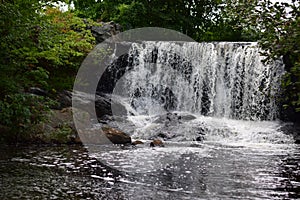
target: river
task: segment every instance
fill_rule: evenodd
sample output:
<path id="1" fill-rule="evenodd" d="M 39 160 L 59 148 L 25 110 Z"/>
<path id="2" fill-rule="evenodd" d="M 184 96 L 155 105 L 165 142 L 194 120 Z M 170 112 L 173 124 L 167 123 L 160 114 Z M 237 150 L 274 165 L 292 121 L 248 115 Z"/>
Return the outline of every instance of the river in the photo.
<path id="1" fill-rule="evenodd" d="M 34 146 L 26 147 L 2 146 L 0 152 L 1 199 L 123 199 L 296 199 L 300 197 L 300 146 L 294 143 L 293 138 L 279 130 L 281 124 L 277 122 L 271 122 L 263 121 L 259 122 L 243 121 L 236 125 L 236 120 L 205 118 L 206 122 L 211 121 L 223 129 L 214 129 L 203 136 L 203 141 L 179 141 L 178 136 L 164 143 L 166 147 L 157 147 L 151 148 L 149 144 L 150 140 L 142 140 L 146 143 L 139 146 L 100 145 L 72 146 Z M 181 122 L 182 127 L 193 124 L 190 120 L 189 123 Z M 193 120 L 195 125 L 199 123 L 201 117 Z"/>

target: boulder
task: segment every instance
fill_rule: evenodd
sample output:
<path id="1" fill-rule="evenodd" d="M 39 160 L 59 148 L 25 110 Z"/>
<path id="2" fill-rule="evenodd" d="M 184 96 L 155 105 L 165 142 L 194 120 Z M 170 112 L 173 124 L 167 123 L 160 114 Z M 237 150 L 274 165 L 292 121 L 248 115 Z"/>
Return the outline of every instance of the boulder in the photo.
<path id="1" fill-rule="evenodd" d="M 164 145 L 162 141 L 158 139 L 154 139 L 150 144 L 150 147 L 156 147 L 157 146 L 164 147 Z"/>
<path id="2" fill-rule="evenodd" d="M 158 116 L 157 119 L 154 120 L 154 123 L 163 123 L 167 126 L 176 124 L 187 121 L 191 121 L 197 118 L 194 115 L 182 113 L 176 113 L 168 112 L 168 113 Z"/>
<path id="3" fill-rule="evenodd" d="M 74 102 L 76 103 L 76 107 L 78 107 L 78 109 L 81 109 L 91 114 L 94 112 L 93 106 L 93 102 L 94 104 L 96 113 L 98 120 L 101 120 L 107 118 L 107 116 L 113 116 L 111 115 L 118 116 L 123 116 L 127 114 L 127 111 L 125 107 L 120 103 L 119 103 L 110 96 L 112 95 L 107 94 L 99 93 L 95 95 L 89 94 L 83 92 L 75 91 L 72 96 Z"/>
<path id="4" fill-rule="evenodd" d="M 71 107 L 72 105 L 72 92 L 70 91 L 65 90 L 61 92 L 57 95 L 57 99 L 60 105 L 59 106 L 60 109 L 68 107 Z"/>
<path id="5" fill-rule="evenodd" d="M 99 22 L 99 23 L 95 25 L 89 26 L 88 24 L 87 29 L 91 30 L 92 35 L 95 37 L 96 41 L 97 45 L 98 44 L 109 38 L 114 36 L 121 32 L 122 26 L 121 28 L 120 24 L 116 23 L 112 21 L 110 22 Z"/>
<path id="6" fill-rule="evenodd" d="M 119 130 L 109 127 L 102 127 L 102 130 L 108 139 L 114 144 L 131 144 L 131 137 L 129 136 L 125 133 Z"/>
<path id="7" fill-rule="evenodd" d="M 139 140 L 135 140 L 137 141 L 132 142 L 132 145 L 144 144 L 145 143 Z"/>

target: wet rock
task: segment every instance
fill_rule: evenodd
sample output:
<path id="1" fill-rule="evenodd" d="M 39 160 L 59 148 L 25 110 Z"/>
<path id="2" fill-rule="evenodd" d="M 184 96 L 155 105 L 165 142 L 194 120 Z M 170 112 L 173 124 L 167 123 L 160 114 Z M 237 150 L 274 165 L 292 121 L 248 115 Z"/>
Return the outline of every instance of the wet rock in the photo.
<path id="1" fill-rule="evenodd" d="M 132 145 L 144 144 L 145 143 L 139 140 L 135 140 L 137 141 L 132 142 Z"/>
<path id="2" fill-rule="evenodd" d="M 295 123 L 286 123 L 280 128 L 280 132 L 281 131 L 286 134 L 288 135 L 292 135 L 296 144 L 300 144 L 300 125 L 299 125 Z"/>
<path id="3" fill-rule="evenodd" d="M 167 113 L 158 117 L 155 121 L 154 119 L 154 123 L 165 123 L 166 126 L 173 125 L 186 121 L 190 121 L 196 119 L 196 117 L 194 115 L 181 113 L 169 113 L 171 112 Z"/>
<path id="4" fill-rule="evenodd" d="M 198 134 L 202 135 L 206 135 L 204 134 L 208 131 L 203 127 L 199 127 L 198 129 L 197 127 Z"/>
<path id="5" fill-rule="evenodd" d="M 163 140 L 170 139 L 171 139 L 175 137 L 176 135 L 169 132 L 162 132 L 160 133 L 156 136 L 165 139 Z"/>
<path id="6" fill-rule="evenodd" d="M 107 138 L 114 144 L 131 144 L 131 137 L 129 136 L 125 133 L 119 130 L 109 127 L 102 127 L 102 129 Z"/>
<path id="7" fill-rule="evenodd" d="M 180 117 L 176 114 L 178 113 L 166 113 L 166 114 L 159 116 L 154 122 L 154 123 L 158 123 L 163 124 L 167 127 L 169 126 L 173 126 L 179 123 L 181 123 L 180 121 Z"/>
<path id="8" fill-rule="evenodd" d="M 117 83 L 121 77 L 123 77 L 125 73 L 132 69 L 132 66 L 130 66 L 129 61 L 129 55 L 126 53 L 121 55 L 108 66 L 102 75 L 98 83 L 97 88 L 97 92 L 99 95 L 104 94 L 111 94 L 113 93 Z M 116 52 L 119 49 L 127 49 L 127 47 L 129 52 L 130 46 L 123 45 L 116 48 Z M 127 51 L 128 50 L 124 51 L 127 52 Z"/>
<path id="9" fill-rule="evenodd" d="M 95 101 L 96 114 L 98 118 L 101 118 L 106 115 L 110 116 L 112 115 L 111 106 L 111 101 L 109 97 L 105 96 L 103 96 L 97 95 Z"/>
<path id="10" fill-rule="evenodd" d="M 75 102 L 76 106 L 77 107 L 81 108 L 87 112 L 91 114 L 94 112 L 93 105 L 94 104 L 96 112 L 97 117 L 100 121 L 103 117 L 109 116 L 112 116 L 112 114 L 117 115 L 121 115 L 126 113 L 126 109 L 120 104 L 111 100 L 111 96 L 110 95 L 102 94 L 89 94 L 82 92 L 75 91 L 77 92 L 73 92 L 73 102 Z M 116 108 L 119 112 L 113 113 L 112 111 L 112 107 Z"/>
<path id="11" fill-rule="evenodd" d="M 195 119 L 197 118 L 193 115 L 188 114 L 184 115 L 179 115 L 180 120 L 185 121 L 190 121 Z"/>
<path id="12" fill-rule="evenodd" d="M 154 147 L 159 146 L 160 147 L 164 147 L 164 145 L 162 141 L 158 139 L 154 139 L 150 144 L 150 147 Z"/>
<path id="13" fill-rule="evenodd" d="M 72 105 L 72 92 L 70 91 L 65 90 L 61 92 L 57 95 L 57 99 L 60 105 L 59 106 L 60 110 L 61 109 L 68 107 L 71 107 Z"/>
<path id="14" fill-rule="evenodd" d="M 32 87 L 28 89 L 28 93 L 40 96 L 47 96 L 48 95 L 47 91 L 43 90 L 43 89 L 36 87 Z"/>
<path id="15" fill-rule="evenodd" d="M 195 141 L 203 141 L 203 136 L 199 136 L 197 137 L 196 137 Z"/>
<path id="16" fill-rule="evenodd" d="M 53 109 L 58 109 L 58 110 L 72 106 L 72 98 L 78 108 L 86 111 L 91 114 L 94 110 L 92 109 L 95 105 L 96 114 L 99 119 L 100 119 L 106 115 L 111 116 L 112 114 L 120 116 L 123 116 L 127 114 L 126 108 L 122 105 L 119 103 L 112 100 L 110 95 L 102 94 L 98 95 L 100 94 L 93 95 L 82 92 L 78 92 L 78 91 L 72 93 L 71 91 L 65 91 L 67 90 L 60 92 L 57 96 L 57 100 L 59 103 L 59 105 Z M 113 114 L 112 109 L 113 108 L 116 110 Z"/>
<path id="17" fill-rule="evenodd" d="M 199 144 L 191 144 L 190 147 L 199 148 L 203 146 Z"/>

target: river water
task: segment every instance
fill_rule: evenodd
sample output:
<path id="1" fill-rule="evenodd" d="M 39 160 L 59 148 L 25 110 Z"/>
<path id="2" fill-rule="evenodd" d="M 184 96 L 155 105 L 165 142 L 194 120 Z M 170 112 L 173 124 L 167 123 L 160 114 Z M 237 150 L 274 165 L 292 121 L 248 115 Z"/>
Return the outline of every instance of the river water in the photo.
<path id="1" fill-rule="evenodd" d="M 138 146 L 97 145 L 75 146 L 38 146 L 22 147 L 2 146 L 0 155 L 0 199 L 136 199 L 295 199 L 300 198 L 300 146 L 296 144 L 291 136 L 283 133 L 279 128 L 283 125 L 278 122 L 263 121 L 257 122 L 199 117 L 180 122 L 185 138 L 192 138 L 200 133 L 193 131 L 187 132 L 200 124 L 206 129 L 201 141 L 183 140 L 178 133 L 174 138 L 166 139 L 165 147 L 157 147 L 151 148 L 149 144 L 152 134 L 151 130 L 157 130 L 157 126 L 161 125 L 162 130 L 176 129 L 177 122 L 174 126 L 157 121 L 150 123 L 148 119 L 139 117 L 140 127 L 135 130 L 140 133 L 131 137 L 138 139 L 144 138 L 145 144 Z M 149 123 L 148 125 L 142 124 L 143 120 Z M 143 130 L 147 130 L 149 134 L 143 134 Z M 136 122 L 137 118 L 131 120 Z M 204 120 L 207 124 L 203 126 Z"/>

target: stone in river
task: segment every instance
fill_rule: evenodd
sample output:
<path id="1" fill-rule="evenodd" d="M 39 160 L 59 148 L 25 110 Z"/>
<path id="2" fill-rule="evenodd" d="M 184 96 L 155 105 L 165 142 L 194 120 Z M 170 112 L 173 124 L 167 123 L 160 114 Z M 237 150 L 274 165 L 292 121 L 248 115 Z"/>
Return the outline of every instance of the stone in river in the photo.
<path id="1" fill-rule="evenodd" d="M 130 144 L 131 142 L 131 137 L 129 136 L 125 133 L 119 130 L 109 127 L 102 127 L 102 129 L 107 138 L 114 144 Z"/>
<path id="2" fill-rule="evenodd" d="M 162 141 L 158 139 L 154 139 L 150 144 L 150 147 L 161 146 L 159 147 L 164 147 L 164 145 Z"/>

